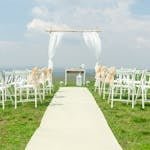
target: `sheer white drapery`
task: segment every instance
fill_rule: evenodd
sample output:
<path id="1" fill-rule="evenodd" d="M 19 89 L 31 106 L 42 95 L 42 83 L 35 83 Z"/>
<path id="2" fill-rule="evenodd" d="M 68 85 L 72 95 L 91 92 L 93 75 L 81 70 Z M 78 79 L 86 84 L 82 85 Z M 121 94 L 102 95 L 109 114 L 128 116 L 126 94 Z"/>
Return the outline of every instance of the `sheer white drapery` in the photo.
<path id="1" fill-rule="evenodd" d="M 94 49 L 95 49 L 96 61 L 96 67 L 99 63 L 100 65 L 100 61 L 101 49 L 102 49 L 101 46 L 101 40 L 98 33 L 96 32 L 83 32 L 83 36 L 85 43 L 89 48 Z M 48 67 L 52 69 L 53 69 L 53 59 L 55 55 L 56 49 L 56 48 L 59 44 L 62 38 L 63 34 L 63 32 L 52 32 L 50 33 L 49 46 L 48 56 L 49 58 L 48 63 Z"/>
<path id="2" fill-rule="evenodd" d="M 86 44 L 89 48 L 94 48 L 95 49 L 96 61 L 96 67 L 100 62 L 100 58 L 102 46 L 101 45 L 101 40 L 99 34 L 96 32 L 83 32 L 83 37 Z"/>
<path id="3" fill-rule="evenodd" d="M 49 60 L 48 61 L 48 67 L 52 69 L 53 69 L 53 59 L 55 55 L 56 49 L 56 48 L 59 44 L 62 38 L 63 34 L 62 32 L 51 32 L 50 35 L 48 53 Z"/>

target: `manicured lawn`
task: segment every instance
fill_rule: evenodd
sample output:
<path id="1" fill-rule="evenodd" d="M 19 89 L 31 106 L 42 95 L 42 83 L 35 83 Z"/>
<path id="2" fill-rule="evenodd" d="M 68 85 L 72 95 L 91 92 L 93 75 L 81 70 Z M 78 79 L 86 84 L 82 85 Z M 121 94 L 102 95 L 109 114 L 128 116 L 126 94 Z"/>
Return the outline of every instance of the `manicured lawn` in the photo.
<path id="1" fill-rule="evenodd" d="M 103 112 L 106 118 L 108 123 L 119 142 L 123 149 L 126 150 L 150 150 L 150 104 L 147 104 L 147 105 L 143 111 L 141 108 L 141 104 L 136 105 L 134 110 L 131 109 L 131 105 L 126 105 L 125 103 L 121 103 L 115 102 L 114 104 L 114 108 L 112 109 L 110 108 L 110 104 L 108 104 L 106 100 L 102 100 L 102 99 L 98 94 L 94 92 L 93 84 L 91 84 L 90 86 L 89 84 L 89 89 L 92 93 L 95 98 L 97 103 Z"/>
<path id="2" fill-rule="evenodd" d="M 129 105 L 122 103 L 115 102 L 113 110 L 110 108 L 110 104 L 108 104 L 106 100 L 102 100 L 98 94 L 94 92 L 93 84 L 92 82 L 90 86 L 89 84 L 89 89 L 92 93 L 95 98 L 97 103 L 100 107 L 104 114 L 107 120 L 110 127 L 124 150 L 150 150 L 150 104 L 147 105 L 143 111 L 141 108 L 141 104 L 137 105 L 132 111 L 130 103 Z M 7 104 L 4 112 L 0 107 L 0 150 L 24 150 L 27 143 L 36 129 L 39 125 L 42 117 L 53 96 L 54 95 L 48 96 L 42 104 L 39 103 L 37 110 L 34 108 L 34 104 L 30 103 L 20 104 L 16 111 L 11 104 Z M 58 89 L 56 85 L 55 91 Z"/>
<path id="3" fill-rule="evenodd" d="M 2 110 L 1 105 L 0 108 L 0 150 L 24 150 L 26 145 L 34 132 L 39 125 L 43 115 L 53 96 L 53 94 L 51 95 L 46 97 L 46 98 L 41 105 L 40 101 L 37 108 L 34 108 L 34 103 L 28 103 L 20 104 L 16 110 L 14 108 L 11 103 L 7 103 L 5 110 Z M 57 89 L 56 87 L 55 92 Z"/>

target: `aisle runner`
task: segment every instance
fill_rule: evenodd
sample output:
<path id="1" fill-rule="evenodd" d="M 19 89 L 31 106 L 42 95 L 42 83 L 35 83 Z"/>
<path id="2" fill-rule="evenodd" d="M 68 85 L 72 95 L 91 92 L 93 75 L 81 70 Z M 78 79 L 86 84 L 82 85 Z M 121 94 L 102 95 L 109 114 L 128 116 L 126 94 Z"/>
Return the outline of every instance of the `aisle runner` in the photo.
<path id="1" fill-rule="evenodd" d="M 37 129 L 27 145 L 26 150 L 120 150 L 122 149 L 115 138 L 106 121 L 103 114 L 97 105 L 93 97 L 90 92 L 86 88 L 74 87 L 65 87 L 60 89 L 55 95 L 51 103 L 48 107 L 44 115 L 39 128 Z"/>

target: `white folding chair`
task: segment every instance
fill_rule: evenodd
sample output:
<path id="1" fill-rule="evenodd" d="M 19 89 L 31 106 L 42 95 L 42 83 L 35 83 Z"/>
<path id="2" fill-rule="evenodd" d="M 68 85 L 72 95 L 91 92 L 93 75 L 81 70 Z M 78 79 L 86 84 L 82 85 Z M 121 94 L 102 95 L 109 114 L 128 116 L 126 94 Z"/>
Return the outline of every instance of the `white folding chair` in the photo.
<path id="1" fill-rule="evenodd" d="M 131 73 L 129 70 L 121 70 L 123 71 L 119 72 L 118 79 L 115 79 L 110 89 L 110 96 L 109 96 L 111 103 L 111 108 L 113 108 L 114 101 L 125 102 L 128 104 L 130 102 L 131 102 L 133 107 L 134 93 L 134 88 L 133 84 L 134 76 L 133 70 Z M 127 99 L 122 97 L 124 96 L 122 95 L 126 96 L 127 94 Z M 132 95 L 132 100 L 130 99 L 131 97 Z M 119 95 L 119 99 L 118 97 Z"/>
<path id="2" fill-rule="evenodd" d="M 5 106 L 5 91 L 4 80 L 4 76 L 3 72 L 0 72 L 0 104 L 2 104 L 2 107 L 4 110 Z"/>
<path id="3" fill-rule="evenodd" d="M 141 87 L 142 93 L 142 106 L 143 110 L 145 107 L 145 103 L 150 103 L 150 98 L 147 96 L 149 96 L 150 88 L 150 72 L 146 72 L 144 78 L 145 76 L 145 79 Z"/>
<path id="4" fill-rule="evenodd" d="M 0 87 L 0 102 L 2 105 L 3 110 L 5 107 L 5 86 L 4 88 L 1 84 Z"/>
<path id="5" fill-rule="evenodd" d="M 134 108 L 135 104 L 136 106 L 137 101 L 141 101 L 142 93 L 142 87 L 144 83 L 146 70 L 137 70 L 136 69 L 135 73 L 134 77 L 135 75 L 134 80 L 134 96 L 133 107 L 131 108 Z"/>
<path id="6" fill-rule="evenodd" d="M 28 76 L 26 82 L 25 80 L 21 80 L 21 82 L 16 81 L 14 88 L 15 88 L 15 110 L 17 107 L 17 103 L 32 102 L 36 103 L 35 104 L 35 108 L 37 108 L 37 100 L 39 96 L 40 100 L 41 101 L 42 101 L 40 92 L 39 91 L 39 75 L 40 77 L 39 70 L 37 68 L 33 68 L 31 72 Z M 32 95 L 35 98 L 31 98 Z M 18 98 L 19 96 L 19 100 Z"/>
<path id="7" fill-rule="evenodd" d="M 101 92 L 102 90 L 103 99 L 105 99 L 107 94 L 109 98 L 110 88 L 112 84 L 113 84 L 116 73 L 116 71 L 115 67 L 109 67 L 111 68 L 107 68 L 107 72 L 106 73 L 105 78 L 102 85 L 102 89 Z"/>
<path id="8" fill-rule="evenodd" d="M 52 70 L 49 68 L 42 68 L 40 72 L 40 77 L 39 81 L 42 87 L 41 89 L 43 97 L 43 99 L 45 99 L 45 95 L 48 93 L 50 93 L 51 95 L 53 85 L 52 84 Z"/>

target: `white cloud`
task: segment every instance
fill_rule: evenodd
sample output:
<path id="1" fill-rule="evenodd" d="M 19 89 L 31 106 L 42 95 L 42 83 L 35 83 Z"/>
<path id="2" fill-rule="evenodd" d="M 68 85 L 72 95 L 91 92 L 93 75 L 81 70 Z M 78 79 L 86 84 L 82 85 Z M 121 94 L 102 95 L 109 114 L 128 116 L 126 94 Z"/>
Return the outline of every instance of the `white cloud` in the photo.
<path id="1" fill-rule="evenodd" d="M 122 55 L 121 51 L 127 55 L 132 52 L 136 54 L 137 48 L 142 49 L 146 53 L 150 47 L 149 45 L 150 41 L 147 39 L 150 39 L 150 15 L 144 16 L 138 16 L 132 13 L 132 5 L 135 5 L 137 2 L 137 0 L 98 0 L 100 1 L 94 0 L 54 0 L 35 0 L 37 6 L 33 8 L 32 12 L 33 16 L 32 21 L 27 24 L 28 31 L 35 31 L 40 33 L 44 31 L 52 26 L 60 27 L 66 24 L 69 26 L 82 27 L 96 27 L 98 26 L 102 28 L 103 32 L 101 33 L 103 49 L 102 53 L 103 57 L 103 61 L 107 63 L 106 60 L 108 60 L 107 57 L 110 57 L 108 63 L 113 64 L 114 60 L 115 62 L 117 57 L 113 58 L 113 53 L 118 55 L 118 65 L 124 58 L 124 65 L 125 63 L 129 64 L 134 60 L 128 56 L 126 57 L 129 59 L 125 59 L 125 55 Z M 140 62 L 135 60 L 136 64 Z"/>
<path id="2" fill-rule="evenodd" d="M 35 16 L 38 17 L 47 17 L 49 14 L 49 12 L 47 8 L 45 7 L 39 7 L 37 6 L 32 9 L 32 13 L 35 18 Z"/>
<path id="3" fill-rule="evenodd" d="M 55 29 L 68 28 L 68 26 L 64 24 L 58 24 L 60 25 L 47 21 L 46 21 L 39 19 L 33 19 L 32 21 L 28 23 L 27 27 L 28 31 L 33 32 L 35 31 L 36 32 L 44 33 L 48 30 L 52 28 Z"/>
<path id="4" fill-rule="evenodd" d="M 40 19 L 33 19 L 32 21 L 27 24 L 27 27 L 28 31 L 37 31 L 44 32 L 49 28 L 50 28 L 51 25 L 52 24 L 46 21 L 44 21 Z"/>

